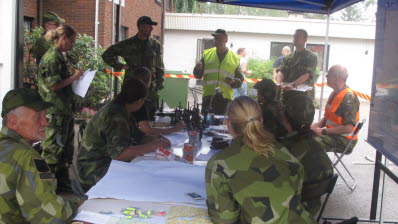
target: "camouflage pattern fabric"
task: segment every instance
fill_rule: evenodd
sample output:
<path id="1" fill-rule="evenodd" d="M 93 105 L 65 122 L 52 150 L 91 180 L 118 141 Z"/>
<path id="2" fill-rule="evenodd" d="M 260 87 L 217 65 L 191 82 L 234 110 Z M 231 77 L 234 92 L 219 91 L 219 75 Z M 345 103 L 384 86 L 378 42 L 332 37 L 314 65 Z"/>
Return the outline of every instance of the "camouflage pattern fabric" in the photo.
<path id="1" fill-rule="evenodd" d="M 76 213 L 78 204 L 68 202 L 61 197 L 55 194 L 55 180 L 44 160 L 40 156 L 31 146 L 29 143 L 14 131 L 3 126 L 0 135 L 0 223 L 16 223 L 20 224 L 27 223 L 38 223 L 42 224 L 49 223 L 69 223 Z"/>
<path id="2" fill-rule="evenodd" d="M 49 122 L 49 125 L 46 129 L 46 137 L 42 144 L 42 156 L 53 169 L 56 175 L 58 183 L 57 192 L 62 191 L 71 191 L 69 175 L 66 165 L 71 163 L 73 156 L 73 139 L 74 141 L 73 117 L 74 103 L 71 85 L 69 85 L 57 91 L 52 91 L 51 87 L 70 76 L 64 57 L 58 49 L 54 45 L 46 52 L 41 61 L 39 68 L 38 82 L 39 86 L 39 92 L 43 99 L 45 101 L 53 104 L 54 105 L 46 110 L 46 116 Z"/>
<path id="3" fill-rule="evenodd" d="M 299 133 L 296 131 L 290 133 L 283 143 L 288 149 L 292 155 L 296 157 L 304 167 L 304 182 L 303 187 L 304 189 L 308 183 L 312 187 L 316 187 L 316 183 L 329 178 L 333 175 L 333 169 L 332 164 L 322 145 L 317 142 L 314 138 L 314 134 L 310 131 L 306 133 Z M 311 201 L 303 202 L 305 208 L 311 215 L 315 216 L 320 208 L 321 204 L 320 198 Z"/>
<path id="4" fill-rule="evenodd" d="M 53 45 L 50 41 L 48 41 L 43 37 L 45 36 L 42 36 L 38 38 L 33 45 L 31 51 L 33 57 L 37 59 L 36 60 L 37 64 L 39 64 L 41 60 L 41 59 L 44 55 Z"/>
<path id="5" fill-rule="evenodd" d="M 77 167 L 79 174 L 79 178 L 85 191 L 87 191 L 101 179 L 106 173 L 112 160 L 126 148 L 138 144 L 143 135 L 133 117 L 130 116 L 125 108 L 122 104 L 112 101 L 99 110 L 89 122 L 84 132 L 77 158 Z"/>
<path id="6" fill-rule="evenodd" d="M 304 176 L 303 169 L 299 162 L 283 147 L 276 142 L 272 143 L 274 151 L 269 158 L 259 155 L 242 143 L 242 137 L 238 137 L 232 142 L 231 146 L 223 150 L 211 158 L 206 168 L 206 177 L 207 203 L 209 214 L 213 223 L 316 223 L 308 212 L 304 209 L 300 201 L 301 197 L 301 190 Z"/>
<path id="7" fill-rule="evenodd" d="M 284 74 L 284 82 L 289 83 L 296 81 L 299 77 L 306 73 L 310 73 L 310 78 L 303 83 L 313 87 L 314 83 L 314 75 L 316 70 L 317 62 L 317 56 L 307 49 L 306 48 L 303 52 L 299 52 L 295 51 L 291 54 L 287 55 L 282 59 L 282 64 L 276 69 L 280 71 Z M 313 90 L 305 92 L 305 93 L 297 91 L 282 91 L 282 95 L 281 95 L 283 103 L 285 106 L 289 98 L 298 95 L 306 95 L 312 99 L 314 99 L 314 92 Z"/>
<path id="8" fill-rule="evenodd" d="M 42 97 L 44 101 L 52 103 L 54 106 L 47 110 L 47 114 L 56 114 L 71 115 L 73 114 L 74 106 L 73 94 L 71 84 L 55 92 L 51 90 L 51 87 L 57 83 L 71 76 L 67 68 L 66 63 L 64 57 L 58 49 L 53 45 L 46 53 L 43 57 L 39 67 L 38 81 L 39 87 L 39 92 Z"/>
<path id="9" fill-rule="evenodd" d="M 111 46 L 103 53 L 102 57 L 105 63 L 106 63 L 114 68 L 118 71 L 123 68 L 124 64 L 120 63 L 118 58 L 119 56 L 123 58 L 129 67 L 125 72 L 125 80 L 134 77 L 134 69 L 138 67 L 146 67 L 151 71 L 152 75 L 152 81 L 150 90 L 148 98 L 152 100 L 156 105 L 158 109 L 159 107 L 158 102 L 159 98 L 158 93 L 159 90 L 163 89 L 164 73 L 164 66 L 162 58 L 162 50 L 159 42 L 152 38 L 148 38 L 147 40 L 140 40 L 137 35 L 123 41 L 121 41 Z"/>
<path id="10" fill-rule="evenodd" d="M 343 118 L 343 124 L 349 124 L 356 125 L 356 114 L 359 109 L 360 103 L 357 96 L 351 93 L 347 93 L 335 113 Z M 332 151 L 342 153 L 349 140 L 341 135 L 328 135 L 324 136 L 316 136 L 315 139 L 322 144 L 324 149 L 328 152 Z M 348 150 L 346 154 L 351 154 L 358 140 L 354 140 Z M 332 95 L 328 100 L 328 104 L 333 101 Z M 344 89 L 349 87 L 345 86 Z"/>

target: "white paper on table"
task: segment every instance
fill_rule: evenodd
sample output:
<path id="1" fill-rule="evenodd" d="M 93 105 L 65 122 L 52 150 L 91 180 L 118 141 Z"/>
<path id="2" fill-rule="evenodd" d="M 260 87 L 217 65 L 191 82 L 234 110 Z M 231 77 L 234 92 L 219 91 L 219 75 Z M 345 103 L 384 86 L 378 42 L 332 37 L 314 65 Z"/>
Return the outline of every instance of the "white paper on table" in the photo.
<path id="1" fill-rule="evenodd" d="M 196 166 L 191 164 L 172 161 L 144 160 L 134 163 L 127 163 L 113 160 L 106 175 L 92 188 L 87 193 L 89 199 L 98 198 L 108 198 L 123 199 L 133 201 L 164 202 L 205 204 L 205 200 L 194 200 L 187 197 L 184 193 L 194 192 L 206 198 L 205 179 L 205 166 Z"/>
<path id="2" fill-rule="evenodd" d="M 100 214 L 98 213 L 85 210 L 81 210 L 74 219 L 75 220 L 87 222 L 98 224 L 106 224 L 107 222 L 111 217 L 107 215 Z"/>
<path id="3" fill-rule="evenodd" d="M 186 131 L 179 131 L 181 132 L 176 132 L 171 134 L 165 135 L 164 136 L 169 139 L 172 145 L 171 147 L 174 148 L 183 146 L 186 141 L 187 141 L 188 137 L 188 132 Z"/>
<path id="4" fill-rule="evenodd" d="M 98 70 L 94 70 L 92 71 L 89 69 L 84 72 L 80 79 L 76 80 L 72 83 L 72 89 L 74 93 L 84 98 L 97 71 Z"/>
<path id="5" fill-rule="evenodd" d="M 216 126 L 210 125 L 208 129 L 212 130 L 221 131 L 228 131 L 227 126 L 225 125 L 220 125 Z"/>

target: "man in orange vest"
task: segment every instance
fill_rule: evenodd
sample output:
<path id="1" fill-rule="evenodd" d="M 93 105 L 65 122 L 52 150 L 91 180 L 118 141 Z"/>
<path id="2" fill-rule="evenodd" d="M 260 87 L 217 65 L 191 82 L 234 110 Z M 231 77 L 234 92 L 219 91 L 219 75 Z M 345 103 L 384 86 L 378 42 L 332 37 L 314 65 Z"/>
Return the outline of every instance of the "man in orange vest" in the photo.
<path id="1" fill-rule="evenodd" d="M 349 149 L 348 149 L 346 154 L 350 154 L 352 151 L 357 141 L 357 135 L 351 137 L 351 134 L 354 130 L 356 124 L 359 120 L 359 106 L 360 104 L 358 98 L 353 93 L 353 92 L 346 84 L 348 73 L 346 68 L 340 65 L 334 65 L 329 70 L 326 76 L 328 85 L 334 90 L 330 95 L 327 104 L 326 104 L 324 117 L 318 122 L 313 124 L 310 128 L 318 135 L 316 138 L 322 145 L 323 143 L 325 151 L 333 151 L 342 153 L 349 140 L 353 137 L 353 143 Z"/>

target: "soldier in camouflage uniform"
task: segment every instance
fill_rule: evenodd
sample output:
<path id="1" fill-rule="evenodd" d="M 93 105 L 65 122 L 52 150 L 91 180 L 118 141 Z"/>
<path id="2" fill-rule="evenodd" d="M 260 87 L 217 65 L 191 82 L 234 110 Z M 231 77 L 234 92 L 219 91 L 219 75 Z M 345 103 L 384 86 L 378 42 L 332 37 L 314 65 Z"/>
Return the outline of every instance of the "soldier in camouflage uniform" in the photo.
<path id="1" fill-rule="evenodd" d="M 39 67 L 38 83 L 39 85 L 39 92 L 45 101 L 54 104 L 47 111 L 47 118 L 50 124 L 46 129 L 46 138 L 42 143 L 43 152 L 42 156 L 50 166 L 55 173 L 58 183 L 57 188 L 57 192 L 66 191 L 71 191 L 70 182 L 68 172 L 68 164 L 71 164 L 73 156 L 74 122 L 73 116 L 74 110 L 74 103 L 71 83 L 80 78 L 82 74 L 82 70 L 77 70 L 71 75 L 68 70 L 62 53 L 71 49 L 76 38 L 76 33 L 72 28 L 66 25 L 62 25 L 56 29 L 50 31 L 46 34 L 46 38 L 54 43 L 54 46 L 49 49 L 43 57 Z"/>
<path id="2" fill-rule="evenodd" d="M 49 223 L 69 223 L 76 213 L 80 200 L 74 200 L 74 202 L 69 202 L 54 193 L 56 184 L 54 176 L 50 171 L 45 161 L 32 146 L 33 143 L 44 139 L 45 133 L 45 128 L 48 124 L 45 115 L 45 111 L 51 104 L 44 102 L 36 91 L 29 89 L 16 89 L 8 92 L 4 98 L 2 108 L 3 125 L 0 134 L 0 223 L 38 223 L 42 224 Z"/>
<path id="3" fill-rule="evenodd" d="M 276 92 L 277 85 L 270 79 L 263 78 L 260 82 L 258 82 L 253 86 L 257 91 L 258 101 L 261 107 L 262 111 L 263 122 L 265 130 L 266 130 L 273 134 L 276 140 L 281 141 L 286 135 L 290 127 L 290 125 L 286 123 L 286 119 L 283 119 L 284 113 L 284 108 L 280 101 L 276 99 L 275 100 Z"/>
<path id="4" fill-rule="evenodd" d="M 45 39 L 43 35 L 36 40 L 32 47 L 31 51 L 34 58 L 36 59 L 36 63 L 39 64 L 41 59 L 43 56 L 50 48 L 53 44 L 52 42 Z M 65 23 L 65 20 L 59 17 L 56 13 L 49 11 L 43 15 L 43 20 L 44 34 L 46 34 L 49 30 L 53 30 L 57 28 L 63 23 Z"/>
<path id="5" fill-rule="evenodd" d="M 159 148 L 170 148 L 170 142 L 164 138 L 155 137 L 143 139 L 143 133 L 140 131 L 132 113 L 138 110 L 143 104 L 148 91 L 146 86 L 142 81 L 134 79 L 129 79 L 123 83 L 122 90 L 115 99 L 100 109 L 89 122 L 84 132 L 77 158 L 77 163 L 79 178 L 83 188 L 86 192 L 100 180 L 106 173 L 112 160 L 129 161 L 140 155 L 155 151 Z"/>
<path id="6" fill-rule="evenodd" d="M 289 132 L 283 143 L 287 147 L 291 154 L 297 158 L 304 167 L 304 178 L 303 189 L 307 191 L 312 189 L 316 190 L 319 186 L 319 182 L 326 180 L 332 177 L 333 173 L 333 169 L 332 164 L 322 145 L 314 139 L 315 134 L 310 130 L 310 126 L 312 123 L 315 111 L 315 108 L 311 100 L 305 96 L 296 96 L 289 99 L 287 108 L 286 109 L 287 118 L 293 130 Z M 302 202 L 305 208 L 311 215 L 315 216 L 317 213 L 321 205 L 321 199 L 320 198 Z"/>
<path id="7" fill-rule="evenodd" d="M 301 191 L 304 175 L 303 168 L 297 160 L 283 147 L 273 140 L 272 135 L 264 130 L 261 119 L 261 109 L 256 101 L 246 96 L 241 96 L 231 102 L 227 111 L 228 120 L 226 120 L 228 128 L 233 137 L 233 141 L 231 145 L 214 156 L 208 162 L 205 175 L 207 195 L 207 203 L 209 215 L 213 223 L 315 223 L 313 219 L 301 204 Z"/>
<path id="8" fill-rule="evenodd" d="M 330 95 L 326 106 L 325 107 L 325 115 L 320 121 L 312 125 L 311 128 L 317 135 L 316 139 L 322 144 L 326 151 L 333 151 L 341 153 L 344 151 L 345 147 L 351 138 L 353 138 L 353 141 L 346 154 L 350 154 L 357 143 L 357 135 L 352 137 L 350 135 L 354 130 L 356 124 L 359 120 L 359 108 L 360 104 L 357 97 L 350 88 L 345 84 L 348 77 L 348 73 L 346 68 L 340 65 L 335 65 L 330 68 L 326 77 L 328 85 L 334 90 Z"/>
<path id="9" fill-rule="evenodd" d="M 306 31 L 302 29 L 297 29 L 294 35 L 293 43 L 296 49 L 293 53 L 287 55 L 283 58 L 282 63 L 277 69 L 278 73 L 277 78 L 277 83 L 282 86 L 282 103 L 286 106 L 289 98 L 296 95 L 305 95 L 311 99 L 314 99 L 314 81 L 314 76 L 317 64 L 317 58 L 315 54 L 305 48 L 305 44 L 307 40 L 308 35 Z M 305 92 L 295 91 L 294 89 L 301 84 L 306 84 L 313 89 Z"/>
<path id="10" fill-rule="evenodd" d="M 159 107 L 159 98 L 158 91 L 163 89 L 164 73 L 164 66 L 162 58 L 162 48 L 158 41 L 150 37 L 151 33 L 153 29 L 152 25 L 157 25 L 158 23 L 153 21 L 149 16 L 142 16 L 137 21 L 138 33 L 134 36 L 128 39 L 119 42 L 109 47 L 102 55 L 104 62 L 116 69 L 118 71 L 123 69 L 126 70 L 124 81 L 134 77 L 134 69 L 137 67 L 146 67 L 152 72 L 152 82 L 148 98 L 158 109 Z M 120 63 L 118 57 L 120 56 L 125 60 L 126 64 Z"/>

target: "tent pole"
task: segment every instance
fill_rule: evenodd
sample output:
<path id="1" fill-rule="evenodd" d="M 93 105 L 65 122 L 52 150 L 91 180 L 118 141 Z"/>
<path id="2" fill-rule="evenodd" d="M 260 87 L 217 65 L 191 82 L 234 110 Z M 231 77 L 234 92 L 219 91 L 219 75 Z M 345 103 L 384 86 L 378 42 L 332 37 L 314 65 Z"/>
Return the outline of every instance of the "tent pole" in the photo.
<path id="1" fill-rule="evenodd" d="M 330 9 L 328 9 L 327 20 L 326 32 L 325 41 L 324 51 L 323 60 L 322 80 L 321 84 L 322 84 L 321 88 L 320 101 L 319 112 L 318 121 L 320 121 L 323 116 L 322 115 L 323 103 L 323 99 L 324 87 L 323 83 L 325 82 L 325 78 L 327 67 L 326 69 L 327 63 L 328 56 L 327 58 L 328 52 L 328 44 L 330 19 Z"/>

